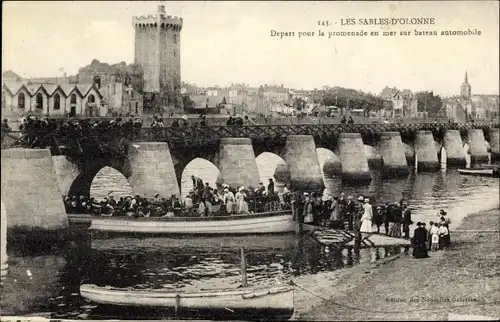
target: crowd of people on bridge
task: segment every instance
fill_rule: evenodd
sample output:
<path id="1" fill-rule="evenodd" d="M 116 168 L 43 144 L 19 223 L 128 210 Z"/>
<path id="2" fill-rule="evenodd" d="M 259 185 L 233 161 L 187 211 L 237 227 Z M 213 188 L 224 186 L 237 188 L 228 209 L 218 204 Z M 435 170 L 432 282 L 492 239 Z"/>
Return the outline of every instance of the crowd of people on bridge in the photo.
<path id="1" fill-rule="evenodd" d="M 19 141 L 21 145 L 34 148 L 44 148 L 53 144 L 53 138 L 48 134 L 53 134 L 59 137 L 84 138 L 96 134 L 117 132 L 123 137 L 133 137 L 137 135 L 139 130 L 143 126 L 143 122 L 141 118 L 134 118 L 96 119 L 89 118 L 87 119 L 66 119 L 30 116 L 28 117 L 23 117 L 19 126 L 22 135 Z M 7 120 L 4 120 L 2 124 L 2 135 L 5 131 L 12 132 Z"/>

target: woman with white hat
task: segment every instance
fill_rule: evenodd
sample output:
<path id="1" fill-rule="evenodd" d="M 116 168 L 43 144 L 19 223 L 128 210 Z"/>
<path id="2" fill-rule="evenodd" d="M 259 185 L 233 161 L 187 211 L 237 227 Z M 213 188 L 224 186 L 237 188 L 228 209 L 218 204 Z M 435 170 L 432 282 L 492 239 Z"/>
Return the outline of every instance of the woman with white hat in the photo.
<path id="1" fill-rule="evenodd" d="M 371 233 L 372 226 L 372 222 L 373 214 L 372 207 L 369 203 L 369 199 L 365 197 L 364 201 L 364 205 L 363 206 L 364 212 L 361 218 L 361 226 L 360 231 L 363 232 L 367 233 Z"/>
<path id="2" fill-rule="evenodd" d="M 244 189 L 243 187 L 239 187 L 237 192 L 235 195 L 236 203 L 237 213 L 241 213 L 243 209 L 242 208 L 244 207 L 243 204 L 245 202 L 244 197 L 245 199 Z"/>
<path id="3" fill-rule="evenodd" d="M 234 194 L 227 188 L 225 188 L 224 191 L 224 195 L 223 199 L 225 206 L 226 204 L 226 209 L 228 214 L 232 214 L 234 206 L 235 198 Z"/>

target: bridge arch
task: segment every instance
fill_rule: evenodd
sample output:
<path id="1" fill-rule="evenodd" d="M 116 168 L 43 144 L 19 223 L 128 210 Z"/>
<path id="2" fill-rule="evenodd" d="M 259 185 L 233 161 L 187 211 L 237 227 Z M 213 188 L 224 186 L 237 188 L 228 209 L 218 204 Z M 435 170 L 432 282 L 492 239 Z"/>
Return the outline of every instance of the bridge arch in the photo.
<path id="1" fill-rule="evenodd" d="M 381 155 L 379 151 L 375 147 L 370 145 L 364 144 L 365 155 L 369 166 L 370 168 L 375 169 L 381 168 L 383 165 L 383 160 Z"/>
<path id="2" fill-rule="evenodd" d="M 316 148 L 316 151 L 321 171 L 322 169 L 323 178 L 330 178 L 341 175 L 341 161 L 339 157 L 332 151 L 328 149 L 324 148 Z"/>
<path id="3" fill-rule="evenodd" d="M 216 187 L 218 176 L 219 178 L 220 171 L 215 164 L 208 160 L 200 157 L 196 157 L 187 163 L 187 164 L 182 171 L 179 182 L 181 194 L 181 199 L 184 199 L 185 197 L 193 187 L 191 176 L 193 175 L 201 178 L 204 182 L 208 182 L 212 188 Z"/>
<path id="4" fill-rule="evenodd" d="M 263 152 L 256 157 L 256 161 L 259 172 L 260 177 L 260 181 L 262 181 L 266 187 L 269 181 L 269 178 L 274 178 L 276 171 L 280 172 L 279 177 L 283 176 L 282 172 L 286 169 L 282 166 L 285 165 L 288 169 L 288 165 L 282 157 L 277 154 L 271 152 Z M 276 177 L 275 180 L 279 181 Z"/>
<path id="5" fill-rule="evenodd" d="M 133 190 L 127 178 L 124 174 L 123 169 L 109 164 L 107 165 L 100 164 L 89 167 L 84 167 L 74 179 L 69 187 L 68 196 L 78 196 L 82 195 L 96 198 L 96 200 L 101 200 L 109 195 L 117 197 L 133 194 Z"/>

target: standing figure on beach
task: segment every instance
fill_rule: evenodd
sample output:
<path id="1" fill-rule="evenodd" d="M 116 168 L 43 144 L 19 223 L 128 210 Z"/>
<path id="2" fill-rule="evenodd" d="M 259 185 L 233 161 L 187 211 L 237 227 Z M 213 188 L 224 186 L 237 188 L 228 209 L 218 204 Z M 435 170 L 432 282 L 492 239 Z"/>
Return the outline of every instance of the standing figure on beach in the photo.
<path id="1" fill-rule="evenodd" d="M 397 204 L 398 203 L 394 203 L 396 204 L 389 208 L 389 211 L 391 211 L 393 216 L 393 224 L 390 230 L 389 235 L 389 236 L 396 237 L 401 237 L 401 230 L 402 214 L 401 210 Z"/>
<path id="2" fill-rule="evenodd" d="M 410 225 L 414 223 L 412 222 L 411 217 L 411 211 L 407 208 L 407 204 L 402 206 L 403 210 L 403 220 L 402 220 L 404 236 L 405 239 L 409 239 Z"/>
<path id="3" fill-rule="evenodd" d="M 449 244 L 449 231 L 445 222 L 443 221 L 441 221 L 439 228 L 439 247 L 440 249 L 444 249 L 448 248 Z"/>
<path id="4" fill-rule="evenodd" d="M 438 223 L 433 223 L 433 224 L 430 229 L 431 239 L 431 251 L 437 251 L 439 248 L 439 230 Z"/>
<path id="5" fill-rule="evenodd" d="M 418 222 L 417 227 L 414 231 L 414 235 L 412 240 L 413 242 L 413 256 L 416 258 L 427 258 L 428 256 L 426 240 L 427 242 L 427 230 L 423 227 L 422 223 Z"/>
<path id="6" fill-rule="evenodd" d="M 440 222 L 445 225 L 448 231 L 447 239 L 448 245 L 450 242 L 450 227 L 451 221 L 447 215 L 447 213 L 442 209 L 441 209 L 438 215 L 440 218 Z"/>
<path id="7" fill-rule="evenodd" d="M 364 212 L 361 218 L 361 226 L 360 230 L 361 232 L 370 233 L 372 232 L 372 227 L 373 211 L 372 207 L 369 203 L 369 199 L 367 198 L 363 200 L 365 201 L 363 206 Z"/>
<path id="8" fill-rule="evenodd" d="M 354 227 L 353 226 L 355 213 L 356 211 L 356 205 L 353 199 L 353 197 L 351 194 L 349 197 L 348 195 L 348 200 L 345 207 L 345 213 L 347 218 L 348 224 L 348 229 L 352 231 Z"/>

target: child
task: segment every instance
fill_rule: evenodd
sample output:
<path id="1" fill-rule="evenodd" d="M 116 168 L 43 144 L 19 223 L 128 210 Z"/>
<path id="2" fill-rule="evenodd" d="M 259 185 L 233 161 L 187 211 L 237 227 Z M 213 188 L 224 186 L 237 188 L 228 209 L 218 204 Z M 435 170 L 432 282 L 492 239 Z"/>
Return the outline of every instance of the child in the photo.
<path id="1" fill-rule="evenodd" d="M 439 230 L 438 223 L 433 223 L 430 230 L 431 238 L 431 251 L 437 251 L 439 248 L 439 239 L 440 241 L 439 234 Z"/>

